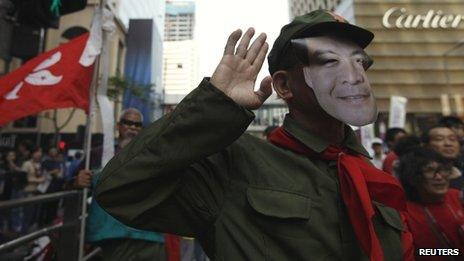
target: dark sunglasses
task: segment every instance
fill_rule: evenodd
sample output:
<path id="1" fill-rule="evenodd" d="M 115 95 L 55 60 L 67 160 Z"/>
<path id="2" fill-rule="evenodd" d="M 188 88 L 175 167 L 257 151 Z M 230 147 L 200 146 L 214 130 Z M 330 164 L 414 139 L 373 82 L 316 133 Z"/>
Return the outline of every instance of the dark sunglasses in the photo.
<path id="1" fill-rule="evenodd" d="M 143 123 L 141 122 L 137 122 L 129 120 L 123 119 L 121 119 L 120 122 L 120 124 L 123 124 L 127 126 L 132 126 L 137 127 L 139 128 L 143 126 Z"/>

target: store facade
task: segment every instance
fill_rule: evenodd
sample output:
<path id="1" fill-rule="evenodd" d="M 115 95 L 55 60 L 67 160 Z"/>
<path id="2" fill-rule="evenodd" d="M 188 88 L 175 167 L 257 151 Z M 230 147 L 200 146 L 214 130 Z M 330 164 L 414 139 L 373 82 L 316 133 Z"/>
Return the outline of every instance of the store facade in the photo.
<path id="1" fill-rule="evenodd" d="M 378 101 L 379 109 L 381 113 L 378 121 L 387 123 L 391 96 L 402 96 L 408 98 L 407 109 L 407 129 L 418 131 L 438 117 L 449 114 L 462 117 L 464 113 L 462 100 L 464 93 L 464 2 L 460 0 L 398 0 L 394 1 L 380 0 L 353 0 L 352 5 L 354 12 L 354 23 L 372 31 L 375 35 L 374 41 L 366 50 L 375 61 L 373 66 L 368 70 L 368 75 Z"/>

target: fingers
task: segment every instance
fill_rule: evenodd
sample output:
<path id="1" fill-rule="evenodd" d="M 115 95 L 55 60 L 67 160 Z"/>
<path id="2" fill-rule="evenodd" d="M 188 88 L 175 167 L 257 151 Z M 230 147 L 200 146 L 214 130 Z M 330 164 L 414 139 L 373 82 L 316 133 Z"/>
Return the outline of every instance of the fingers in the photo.
<path id="1" fill-rule="evenodd" d="M 240 42 L 236 50 L 236 55 L 241 57 L 244 58 L 245 58 L 250 41 L 254 34 L 254 30 L 253 28 L 249 28 L 245 33 L 240 41 Z"/>
<path id="2" fill-rule="evenodd" d="M 260 51 L 266 40 L 266 36 L 267 37 L 265 33 L 261 33 L 255 40 L 252 44 L 248 51 L 246 55 L 246 60 L 251 64 L 253 64 L 254 61 L 258 55 Z"/>
<path id="3" fill-rule="evenodd" d="M 74 182 L 74 186 L 78 188 L 85 188 L 90 187 L 91 181 L 91 175 L 89 171 L 80 171 Z"/>
<path id="4" fill-rule="evenodd" d="M 240 38 L 242 34 L 242 31 L 239 29 L 237 29 L 229 35 L 224 51 L 224 55 L 233 55 L 235 51 L 235 47 L 237 42 Z"/>
<path id="5" fill-rule="evenodd" d="M 257 95 L 261 102 L 262 104 L 272 93 L 272 78 L 271 76 L 267 76 L 261 81 L 260 88 L 254 93 Z"/>
<path id="6" fill-rule="evenodd" d="M 90 177 L 94 174 L 89 170 L 87 170 L 83 169 L 79 171 L 78 175 L 88 176 Z"/>
<path id="7" fill-rule="evenodd" d="M 258 54 L 256 58 L 253 62 L 252 64 L 256 73 L 257 73 L 260 71 L 264 61 L 266 57 L 267 52 L 269 48 L 269 47 L 268 43 L 265 42 L 261 47 Z"/>
<path id="8" fill-rule="evenodd" d="M 90 180 L 83 180 L 78 183 L 78 187 L 82 188 L 86 188 L 90 187 Z"/>

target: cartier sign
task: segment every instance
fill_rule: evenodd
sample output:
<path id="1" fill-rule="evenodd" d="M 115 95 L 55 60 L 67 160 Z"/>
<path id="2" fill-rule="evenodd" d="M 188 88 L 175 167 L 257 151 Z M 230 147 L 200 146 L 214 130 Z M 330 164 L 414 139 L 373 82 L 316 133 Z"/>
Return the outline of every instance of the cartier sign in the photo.
<path id="1" fill-rule="evenodd" d="M 464 24 L 464 16 L 460 14 L 447 14 L 440 10 L 430 10 L 426 12 L 422 13 L 411 13 L 408 9 L 400 7 L 393 7 L 386 11 L 383 16 L 382 23 L 384 27 L 389 28 L 399 28 L 403 29 L 414 28 L 423 28 L 427 29 L 432 28 L 458 28 L 462 24 Z"/>

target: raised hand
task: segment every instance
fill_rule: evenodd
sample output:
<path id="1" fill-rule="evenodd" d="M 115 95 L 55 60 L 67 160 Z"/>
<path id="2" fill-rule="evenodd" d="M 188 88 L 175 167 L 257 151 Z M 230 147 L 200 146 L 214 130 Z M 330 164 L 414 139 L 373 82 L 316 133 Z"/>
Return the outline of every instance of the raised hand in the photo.
<path id="1" fill-rule="evenodd" d="M 250 41 L 254 34 L 254 28 L 249 28 L 245 33 L 241 39 L 242 34 L 241 30 L 234 31 L 229 37 L 226 44 L 223 57 L 212 76 L 210 81 L 214 86 L 222 91 L 231 98 L 238 104 L 248 109 L 258 109 L 272 93 L 272 89 L 271 84 L 272 80 L 270 76 L 263 79 L 258 91 L 254 91 L 254 86 L 259 72 L 265 59 L 269 46 L 265 41 L 267 36 L 264 33 L 260 34 L 249 47 Z M 236 44 L 241 37 L 240 42 L 236 49 Z"/>

